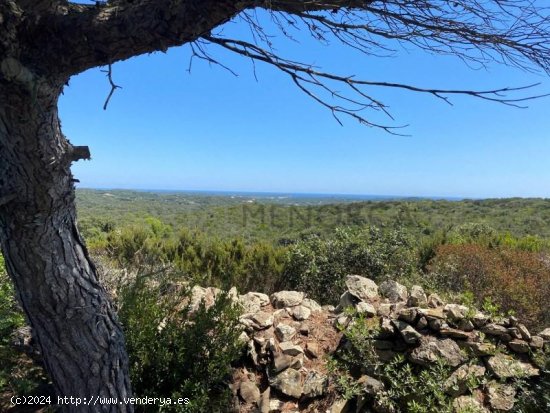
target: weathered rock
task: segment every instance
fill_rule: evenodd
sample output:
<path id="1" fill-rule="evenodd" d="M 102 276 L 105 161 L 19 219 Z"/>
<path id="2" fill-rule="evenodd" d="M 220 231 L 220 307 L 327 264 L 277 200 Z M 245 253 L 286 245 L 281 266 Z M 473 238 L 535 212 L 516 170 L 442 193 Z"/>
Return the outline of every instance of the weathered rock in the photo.
<path id="1" fill-rule="evenodd" d="M 511 340 L 513 341 L 508 342 L 508 346 L 509 346 L 511 350 L 517 353 L 527 353 L 530 351 L 530 347 L 528 343 L 525 341 L 517 339 Z"/>
<path id="2" fill-rule="evenodd" d="M 296 370 L 300 370 L 303 367 L 304 363 L 304 355 L 302 354 L 300 354 L 292 358 L 292 362 L 291 360 L 290 368 L 292 368 Z"/>
<path id="3" fill-rule="evenodd" d="M 510 316 L 509 316 L 507 321 L 507 325 L 511 327 L 516 327 L 518 324 L 518 318 L 512 315 Z"/>
<path id="4" fill-rule="evenodd" d="M 477 399 L 472 396 L 460 396 L 453 401 L 453 412 L 456 413 L 490 413 Z"/>
<path id="5" fill-rule="evenodd" d="M 474 330 L 475 327 L 471 320 L 465 319 L 461 319 L 463 320 L 460 320 L 457 326 L 458 328 L 459 329 L 466 332 L 470 332 Z"/>
<path id="6" fill-rule="evenodd" d="M 410 362 L 425 366 L 431 365 L 441 359 L 448 365 L 452 367 L 456 367 L 464 363 L 468 359 L 461 351 L 456 342 L 450 339 L 444 339 L 442 340 L 431 337 L 423 337 L 420 342 L 420 346 L 414 349 L 409 355 Z"/>
<path id="7" fill-rule="evenodd" d="M 542 338 L 546 341 L 550 341 L 550 328 L 546 328 L 546 329 L 542 331 L 537 335 Z"/>
<path id="8" fill-rule="evenodd" d="M 487 367 L 495 376 L 502 379 L 511 378 L 522 378 L 535 376 L 539 376 L 539 370 L 528 363 L 520 361 L 506 354 L 497 354 L 487 359 Z"/>
<path id="9" fill-rule="evenodd" d="M 268 328 L 272 326 L 274 321 L 273 315 L 267 312 L 261 311 L 259 311 L 251 316 L 250 318 L 254 323 L 256 328 L 259 329 L 264 329 Z"/>
<path id="10" fill-rule="evenodd" d="M 260 311 L 261 307 L 265 306 L 265 305 L 269 304 L 269 297 L 265 294 L 254 292 L 250 292 L 245 294 L 238 297 L 238 303 L 242 306 L 244 313 L 254 313 Z"/>
<path id="11" fill-rule="evenodd" d="M 255 403 L 259 402 L 261 395 L 260 391 L 257 386 L 253 381 L 243 381 L 240 385 L 239 392 L 242 399 L 247 403 Z"/>
<path id="12" fill-rule="evenodd" d="M 346 279 L 345 283 L 348 290 L 353 296 L 357 297 L 360 301 L 370 302 L 379 298 L 378 286 L 375 282 L 370 279 L 356 275 L 348 275 Z"/>
<path id="13" fill-rule="evenodd" d="M 387 303 L 381 303 L 378 308 L 377 313 L 379 316 L 384 317 L 389 317 L 391 313 L 391 304 Z"/>
<path id="14" fill-rule="evenodd" d="M 301 380 L 301 374 L 296 370 L 289 368 L 274 377 L 270 380 L 270 385 L 284 394 L 291 397 L 298 398 L 302 395 L 303 390 L 303 386 Z"/>
<path id="15" fill-rule="evenodd" d="M 280 323 L 275 329 L 275 334 L 278 339 L 280 342 L 284 342 L 292 340 L 296 333 L 296 329 L 295 328 L 291 326 L 286 324 Z"/>
<path id="16" fill-rule="evenodd" d="M 486 370 L 482 365 L 475 364 L 473 365 L 462 365 L 455 371 L 451 375 L 445 382 L 443 386 L 446 393 L 454 397 L 464 394 L 468 389 L 468 383 L 473 379 L 483 377 Z"/>
<path id="17" fill-rule="evenodd" d="M 442 308 L 434 308 L 424 309 L 420 308 L 422 309 L 418 309 L 418 311 L 421 315 L 426 317 L 429 320 L 438 319 L 442 320 L 446 319 L 446 316 Z"/>
<path id="18" fill-rule="evenodd" d="M 350 318 L 349 317 L 345 315 L 342 315 L 334 319 L 334 326 L 339 329 L 343 329 L 347 327 L 350 322 Z"/>
<path id="19" fill-rule="evenodd" d="M 522 339 L 528 342 L 531 341 L 532 336 L 527 328 L 524 324 L 519 324 L 516 326 L 521 335 Z"/>
<path id="20" fill-rule="evenodd" d="M 427 303 L 429 307 L 434 308 L 440 307 L 444 305 L 444 303 L 441 299 L 437 294 L 430 294 L 428 297 L 428 303 Z"/>
<path id="21" fill-rule="evenodd" d="M 330 411 L 330 413 L 347 413 L 349 409 L 350 401 L 351 400 L 341 399 L 336 399 L 331 406 Z"/>
<path id="22" fill-rule="evenodd" d="M 238 341 L 244 345 L 248 343 L 250 339 L 247 333 L 243 331 L 238 338 Z"/>
<path id="23" fill-rule="evenodd" d="M 266 348 L 273 354 L 275 354 L 277 351 L 276 341 L 275 338 L 271 337 L 269 337 L 268 341 L 267 339 Z"/>
<path id="24" fill-rule="evenodd" d="M 376 316 L 377 312 L 373 305 L 369 303 L 365 302 L 359 302 L 356 306 L 357 313 L 364 314 L 367 316 L 370 317 Z"/>
<path id="25" fill-rule="evenodd" d="M 418 313 L 418 311 L 414 308 L 402 308 L 397 314 L 398 319 L 406 322 L 410 324 L 411 324 L 415 323 Z"/>
<path id="26" fill-rule="evenodd" d="M 470 334 L 467 332 L 457 329 L 455 329 L 447 327 L 445 327 L 440 328 L 439 333 L 444 337 L 449 337 L 460 340 L 466 340 L 470 338 Z"/>
<path id="27" fill-rule="evenodd" d="M 311 311 L 308 307 L 301 305 L 297 305 L 299 306 L 294 307 L 292 312 L 292 316 L 293 316 L 295 320 L 300 321 L 306 320 L 310 317 L 311 313 Z"/>
<path id="28" fill-rule="evenodd" d="M 531 348 L 536 349 L 542 349 L 544 346 L 544 340 L 542 337 L 538 336 L 532 336 L 531 339 L 530 343 L 529 343 Z"/>
<path id="29" fill-rule="evenodd" d="M 318 343 L 312 341 L 312 342 L 307 342 L 305 351 L 306 355 L 310 358 L 317 358 L 319 357 L 321 353 L 320 352 Z"/>
<path id="30" fill-rule="evenodd" d="M 420 286 L 416 285 L 411 288 L 411 289 L 407 304 L 411 307 L 423 307 L 427 306 L 427 297 L 425 293 L 423 288 Z"/>
<path id="31" fill-rule="evenodd" d="M 482 332 L 488 335 L 494 336 L 504 341 L 510 341 L 512 338 L 507 328 L 498 324 L 493 323 L 489 324 L 488 324 L 481 328 Z"/>
<path id="32" fill-rule="evenodd" d="M 261 394 L 261 397 L 259 405 L 259 413 L 270 413 L 270 387 L 267 387 L 265 391 Z"/>
<path id="33" fill-rule="evenodd" d="M 305 378 L 303 388 L 303 394 L 305 398 L 313 398 L 322 396 L 326 392 L 328 385 L 328 381 L 327 377 L 316 371 L 312 370 L 307 375 Z"/>
<path id="34" fill-rule="evenodd" d="M 367 375 L 363 375 L 358 379 L 357 383 L 361 386 L 365 393 L 371 396 L 374 396 L 385 389 L 384 383 L 374 378 Z"/>
<path id="35" fill-rule="evenodd" d="M 281 342 L 279 345 L 280 349 L 281 349 L 282 353 L 291 356 L 297 356 L 304 353 L 304 351 L 302 347 L 298 345 L 296 345 L 289 341 L 285 342 Z"/>
<path id="36" fill-rule="evenodd" d="M 427 320 L 426 317 L 422 316 L 423 317 L 420 317 L 416 325 L 417 330 L 423 330 L 427 329 L 429 325 Z"/>
<path id="37" fill-rule="evenodd" d="M 255 366 L 259 366 L 259 359 L 254 342 L 253 340 L 250 340 L 247 345 L 247 353 L 250 358 Z"/>
<path id="38" fill-rule="evenodd" d="M 323 310 L 320 304 L 319 304 L 314 300 L 309 298 L 305 298 L 302 302 L 301 305 L 302 305 L 310 309 L 313 313 L 322 311 Z"/>
<path id="39" fill-rule="evenodd" d="M 382 296 L 387 298 L 390 302 L 395 303 L 401 301 L 407 301 L 408 297 L 408 293 L 406 287 L 392 280 L 387 280 L 380 284 L 379 291 Z"/>
<path id="40" fill-rule="evenodd" d="M 291 356 L 280 353 L 276 353 L 274 356 L 273 361 L 273 366 L 275 373 L 278 373 L 288 368 L 291 364 L 293 360 Z"/>
<path id="41" fill-rule="evenodd" d="M 192 313 L 197 311 L 201 303 L 203 300 L 208 308 L 208 299 L 207 295 L 208 289 L 198 286 L 193 286 L 190 293 L 190 300 L 189 304 L 190 308 L 190 312 Z M 210 301 L 213 301 L 210 296 Z"/>
<path id="42" fill-rule="evenodd" d="M 507 329 L 509 336 L 510 334 L 511 339 L 521 339 L 521 335 L 519 331 L 516 327 L 510 327 L 508 328 Z"/>
<path id="43" fill-rule="evenodd" d="M 279 399 L 273 398 L 269 400 L 269 412 L 281 412 L 284 407 L 285 403 Z"/>
<path id="44" fill-rule="evenodd" d="M 289 307 L 293 307 L 301 304 L 304 298 L 304 293 L 295 291 L 281 291 L 275 293 L 271 295 L 271 303 L 273 307 L 279 309 Z"/>
<path id="45" fill-rule="evenodd" d="M 469 310 L 468 307 L 462 305 L 456 304 L 447 304 L 444 308 L 444 313 L 446 314 L 447 318 L 448 319 L 454 322 L 458 322 L 466 317 L 467 314 Z"/>
<path id="46" fill-rule="evenodd" d="M 401 335 L 404 341 L 408 344 L 414 344 L 418 342 L 422 336 L 420 333 L 419 333 L 409 324 L 399 320 L 392 320 L 393 325 L 394 325 Z"/>
<path id="47" fill-rule="evenodd" d="M 373 334 L 368 338 L 373 354 L 382 364 L 392 360 L 398 355 L 405 355 L 410 362 L 423 366 L 430 366 L 441 360 L 455 370 L 442 384 L 444 391 L 454 399 L 454 411 L 459 412 L 505 412 L 513 410 L 516 395 L 511 384 L 515 379 L 537 376 L 544 367 L 534 355 L 545 346 L 550 346 L 550 329 L 541 332 L 546 338 L 531 334 L 525 326 L 513 318 L 491 319 L 483 313 L 476 313 L 464 306 L 453 304 L 427 308 L 430 304 L 420 288 L 412 287 L 407 301 L 393 297 L 383 298 L 376 296 L 370 302 L 348 292 L 344 295 L 339 309 L 352 304 L 356 311 L 374 319 L 367 320 Z M 338 343 L 342 351 L 351 348 L 351 342 L 341 338 L 350 332 L 349 328 L 362 322 L 359 318 L 322 308 L 314 300 L 303 299 L 303 294 L 293 291 L 272 294 L 275 310 L 269 304 L 268 297 L 251 293 L 239 296 L 239 302 L 245 301 L 253 312 L 243 315 L 240 320 L 248 333 L 241 336 L 241 342 L 247 342 L 249 355 L 257 371 L 242 380 L 240 370 L 236 371 L 231 388 L 236 409 L 240 402 L 246 411 L 261 413 L 278 412 L 297 413 L 314 398 L 325 397 L 329 391 L 327 378 L 322 373 L 325 352 L 332 352 Z M 376 370 L 367 364 L 353 372 L 364 375 L 357 382 L 364 390 L 350 402 L 336 402 L 333 407 L 338 411 L 352 408 L 348 413 L 364 412 L 393 413 L 386 403 L 376 401 L 385 394 L 384 383 L 376 379 Z M 284 394 L 284 403 L 259 390 L 260 384 L 264 389 L 266 377 L 269 381 L 268 390 Z M 362 277 L 348 277 L 351 281 L 350 288 L 360 296 Z M 219 290 L 196 288 L 196 296 L 204 294 L 206 302 Z M 324 413 L 334 396 L 331 392 L 319 405 Z M 331 328 L 338 321 L 347 327 L 338 331 Z M 504 342 L 511 351 L 510 356 L 497 349 L 504 349 Z M 381 294 L 399 293 L 388 287 L 389 293 L 379 289 Z M 312 309 L 324 312 L 312 317 Z M 486 335 L 497 339 L 484 341 Z M 308 322 L 295 321 L 310 317 Z M 496 381 L 487 383 L 487 378 Z M 432 295 L 432 305 L 436 301 Z M 392 288 L 397 285 L 389 283 Z"/>
<path id="48" fill-rule="evenodd" d="M 449 327 L 442 321 L 442 320 L 438 319 L 429 319 L 428 322 L 429 328 L 435 331 L 440 331 L 442 327 L 443 328 Z"/>
<path id="49" fill-rule="evenodd" d="M 487 398 L 489 406 L 496 411 L 509 411 L 513 409 L 516 400 L 515 398 L 516 392 L 513 386 L 499 383 L 494 381 L 487 383 Z"/>
<path id="50" fill-rule="evenodd" d="M 407 307 L 406 302 L 401 301 L 396 303 L 391 304 L 391 316 L 396 319 L 399 312 Z"/>
<path id="51" fill-rule="evenodd" d="M 396 331 L 391 321 L 391 319 L 387 318 L 383 317 L 385 318 L 381 318 L 379 334 L 378 333 L 379 338 L 390 338 L 394 336 Z"/>
<path id="52" fill-rule="evenodd" d="M 322 308 L 322 310 L 327 312 L 330 313 L 334 313 L 336 309 L 337 308 L 333 305 L 323 305 Z"/>
<path id="53" fill-rule="evenodd" d="M 480 328 L 487 324 L 489 320 L 489 316 L 481 312 L 477 312 L 472 318 L 472 322 L 476 328 Z"/>
<path id="54" fill-rule="evenodd" d="M 350 307 L 355 308 L 355 307 L 360 301 L 357 297 L 353 296 L 348 290 L 341 295 L 337 309 L 340 312 Z"/>
<path id="55" fill-rule="evenodd" d="M 497 349 L 495 345 L 491 343 L 485 342 L 468 341 L 464 342 L 465 341 L 461 341 L 457 343 L 459 346 L 472 352 L 476 356 L 486 356 L 495 354 Z"/>

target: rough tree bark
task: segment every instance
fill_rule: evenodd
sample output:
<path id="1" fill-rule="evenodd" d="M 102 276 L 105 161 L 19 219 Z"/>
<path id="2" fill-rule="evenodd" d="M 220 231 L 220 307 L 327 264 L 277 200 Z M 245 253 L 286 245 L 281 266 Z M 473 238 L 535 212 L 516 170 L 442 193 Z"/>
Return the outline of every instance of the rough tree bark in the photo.
<path id="1" fill-rule="evenodd" d="M 14 281 L 19 299 L 41 349 L 45 366 L 52 379 L 57 395 L 80 397 L 93 403 L 89 406 L 64 405 L 61 409 L 68 412 L 132 412 L 134 407 L 124 404 L 95 404 L 96 398 L 122 398 L 131 396 L 128 363 L 122 330 L 106 292 L 99 283 L 95 267 L 77 230 L 76 221 L 74 182 L 70 169 L 71 163 L 90 156 L 86 147 L 73 147 L 62 133 L 57 108 L 58 99 L 70 76 L 89 68 L 190 41 L 229 18 L 238 10 L 233 2 L 204 2 L 200 10 L 191 2 L 183 2 L 177 7 L 169 7 L 173 2 L 162 0 L 155 3 L 165 9 L 162 16 L 151 14 L 152 1 L 124 3 L 119 6 L 98 8 L 73 5 L 61 1 L 21 2 L 10 1 L 0 4 L 0 241 L 8 273 Z"/>
<path id="2" fill-rule="evenodd" d="M 69 165 L 85 152 L 73 147 L 61 133 L 57 110 L 57 100 L 62 88 L 58 85 L 35 97 L 19 85 L 3 86 L 0 90 L 0 187 L 2 198 L 0 209 L 0 236 L 7 269 L 15 284 L 23 307 L 41 348 L 45 365 L 59 395 L 86 397 L 129 397 L 128 365 L 122 331 L 105 291 L 98 282 L 96 271 L 76 227 L 76 216 L 74 202 L 74 184 Z M 84 411 L 83 407 L 67 406 L 67 411 Z M 124 405 L 116 411 L 130 411 Z"/>

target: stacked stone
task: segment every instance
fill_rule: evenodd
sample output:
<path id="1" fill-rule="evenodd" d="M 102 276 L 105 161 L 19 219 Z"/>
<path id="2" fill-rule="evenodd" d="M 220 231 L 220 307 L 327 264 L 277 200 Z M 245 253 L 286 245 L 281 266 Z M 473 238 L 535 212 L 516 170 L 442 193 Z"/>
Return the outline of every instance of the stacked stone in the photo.
<path id="1" fill-rule="evenodd" d="M 453 405 L 457 412 L 469 410 L 484 412 L 511 411 L 516 400 L 515 388 L 508 382 L 518 378 L 528 378 L 540 375 L 537 360 L 531 356 L 546 346 L 550 346 L 550 327 L 535 336 L 514 317 L 495 320 L 483 313 L 458 304 L 446 304 L 435 294 L 427 296 L 421 286 L 413 286 L 410 291 L 404 286 L 392 280 L 386 281 L 377 286 L 371 279 L 353 275 L 347 277 L 346 285 L 348 289 L 341 297 L 337 310 L 342 311 L 351 306 L 358 312 L 372 318 L 379 317 L 379 328 L 372 342 L 381 361 L 392 359 L 398 353 L 405 355 L 411 363 L 428 366 L 440 360 L 455 370 L 444 385 L 447 393 L 455 399 Z M 370 383 L 370 389 L 364 389 L 367 395 L 383 389 L 383 384 L 374 377 L 364 376 L 360 380 Z M 345 328 L 354 320 L 344 312 L 335 320 L 339 328 Z M 479 381 L 480 387 L 468 395 L 468 382 L 472 378 L 486 378 Z M 504 345 L 510 354 L 502 352 Z M 371 406 L 374 412 L 377 406 Z"/>
<path id="2" fill-rule="evenodd" d="M 325 360 L 319 360 L 320 353 L 329 350 L 322 347 L 318 340 L 313 339 L 310 320 L 315 317 L 315 330 L 329 329 L 334 331 L 331 323 L 320 305 L 313 300 L 305 298 L 304 292 L 288 291 L 275 292 L 270 298 L 264 294 L 254 292 L 239 296 L 238 301 L 246 313 L 239 318 L 245 330 L 241 336 L 242 340 L 246 343 L 248 356 L 257 374 L 251 374 L 250 369 L 239 371 L 237 375 L 240 379 L 235 380 L 232 386 L 235 396 L 240 398 L 235 402 L 240 412 L 251 411 L 264 413 L 280 411 L 297 411 L 297 401 L 317 398 L 326 394 L 328 383 L 328 377 L 314 367 L 318 366 L 323 367 Z M 267 381 L 267 386 L 262 386 Z"/>
<path id="3" fill-rule="evenodd" d="M 488 315 L 462 305 L 445 303 L 435 294 L 427 295 L 419 285 L 410 289 L 390 279 L 379 284 L 365 277 L 350 274 L 345 281 L 347 289 L 341 297 L 337 307 L 321 306 L 301 292 L 281 291 L 270 296 L 254 292 L 238 296 L 234 290 L 233 295 L 245 311 L 240 320 L 245 332 L 240 336 L 247 349 L 249 364 L 236 372 L 233 385 L 235 412 L 299 412 L 299 406 L 309 406 L 310 411 L 337 413 L 352 412 L 348 409 L 353 405 L 356 412 L 368 411 L 383 412 L 373 401 L 376 394 L 385 390 L 385 385 L 374 372 L 366 371 L 359 381 L 365 393 L 353 401 L 334 399 L 334 394 L 329 387 L 325 356 L 333 353 L 339 346 L 348 345 L 341 337 L 354 322 L 354 312 L 372 320 L 374 326 L 372 344 L 380 361 L 388 361 L 398 354 L 404 355 L 413 365 L 428 366 L 441 360 L 454 370 L 444 385 L 445 391 L 454 399 L 454 411 L 504 412 L 512 410 L 517 398 L 516 391 L 511 383 L 518 378 L 528 379 L 540 375 L 535 354 L 544 348 L 550 352 L 550 327 L 535 336 L 515 318 L 493 319 Z M 312 402 L 327 401 L 317 404 L 322 410 L 311 409 Z M 478 388 L 471 390 L 472 377 L 479 384 Z"/>

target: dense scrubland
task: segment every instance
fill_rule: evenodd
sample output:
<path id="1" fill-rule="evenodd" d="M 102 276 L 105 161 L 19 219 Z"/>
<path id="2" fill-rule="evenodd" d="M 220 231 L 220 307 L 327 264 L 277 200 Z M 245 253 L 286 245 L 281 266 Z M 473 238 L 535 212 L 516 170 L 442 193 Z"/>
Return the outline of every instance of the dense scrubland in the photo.
<path id="1" fill-rule="evenodd" d="M 224 297 L 212 308 L 201 307 L 193 324 L 186 323 L 186 311 L 174 310 L 189 291 L 173 285 L 199 285 L 269 293 L 281 290 L 301 290 L 322 304 L 337 304 L 347 274 L 363 275 L 379 282 L 391 278 L 409 286 L 416 284 L 449 299 L 496 314 L 512 314 L 534 331 L 550 325 L 550 199 L 499 199 L 458 201 L 415 199 L 353 202 L 347 199 L 262 197 L 82 190 L 77 192 L 80 229 L 98 265 L 105 284 L 112 294 L 125 328 L 136 394 L 192 397 L 194 401 L 185 411 L 214 411 L 215 404 L 224 405 L 227 394 L 223 384 L 231 363 L 240 356 L 236 343 L 238 310 Z M 36 391 L 36 385 L 48 382 L 40 367 L 26 356 L 14 351 L 10 343 L 12 333 L 25 324 L 13 296 L 13 289 L 0 262 L 0 387 L 4 394 L 23 394 Z M 161 333 L 156 329 L 161 321 L 167 325 Z"/>

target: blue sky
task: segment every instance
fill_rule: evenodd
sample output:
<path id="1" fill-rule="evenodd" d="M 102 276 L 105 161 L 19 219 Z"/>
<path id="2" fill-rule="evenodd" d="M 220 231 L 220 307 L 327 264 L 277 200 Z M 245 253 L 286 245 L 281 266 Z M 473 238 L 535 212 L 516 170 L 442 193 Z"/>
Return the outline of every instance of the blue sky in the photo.
<path id="1" fill-rule="evenodd" d="M 239 74 L 237 78 L 223 69 L 196 59 L 188 73 L 190 49 L 186 46 L 118 63 L 113 66 L 114 80 L 124 88 L 117 90 L 106 112 L 101 109 L 110 88 L 104 74 L 97 68 L 72 78 L 59 104 L 64 132 L 73 144 L 90 146 L 93 160 L 74 164 L 73 171 L 81 187 L 335 193 L 423 196 L 500 197 L 550 197 L 550 98 L 529 102 L 529 108 L 521 110 L 465 97 L 454 97 L 452 107 L 429 96 L 392 90 L 372 89 L 373 95 L 387 103 L 398 124 L 410 124 L 404 131 L 412 136 L 396 137 L 345 118 L 343 128 L 334 120 L 329 112 L 299 91 L 285 75 L 261 64 L 256 65 L 257 82 L 249 60 L 212 47 L 211 53 Z M 352 74 L 371 80 L 403 82 L 426 87 L 487 89 L 543 82 L 536 92 L 550 92 L 550 78 L 496 65 L 484 70 L 471 70 L 458 60 L 450 57 L 434 56 L 414 50 L 400 50 L 397 57 L 383 58 L 365 56 L 336 44 L 325 47 L 305 38 L 300 44 L 281 41 L 280 52 L 346 75 Z M 225 30 L 238 34 L 246 30 L 238 23 L 231 23 Z M 373 113 L 373 120 L 385 121 Z"/>

